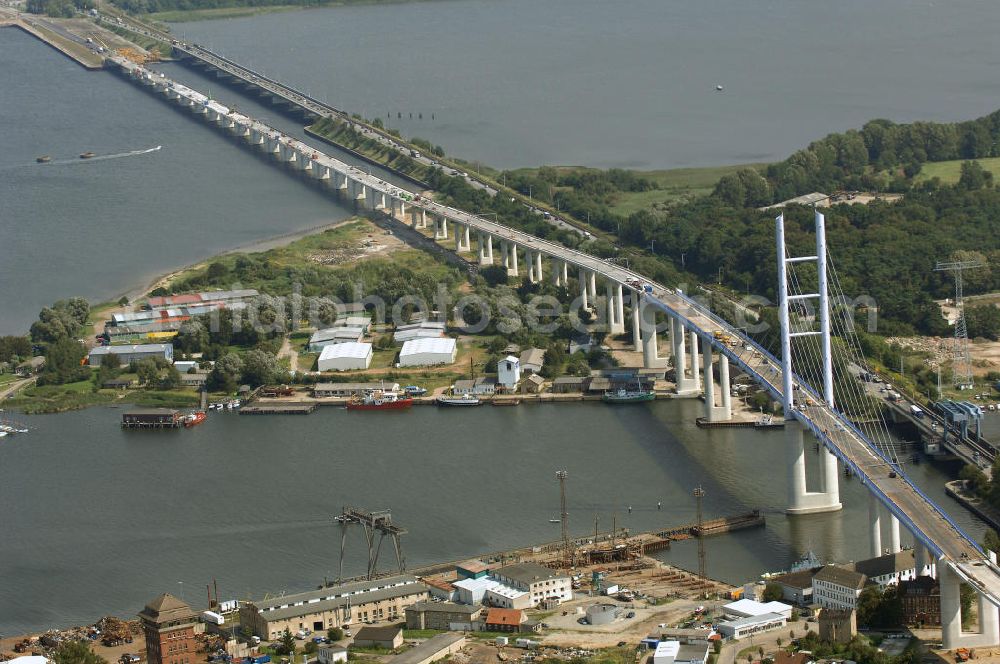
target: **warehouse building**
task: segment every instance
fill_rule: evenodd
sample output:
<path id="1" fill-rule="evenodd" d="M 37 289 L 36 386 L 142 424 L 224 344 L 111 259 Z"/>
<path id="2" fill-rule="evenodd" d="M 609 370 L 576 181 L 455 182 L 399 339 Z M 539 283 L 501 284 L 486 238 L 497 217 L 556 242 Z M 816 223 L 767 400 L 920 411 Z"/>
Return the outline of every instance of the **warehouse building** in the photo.
<path id="1" fill-rule="evenodd" d="M 422 322 L 405 325 L 397 327 L 393 337 L 394 343 L 402 344 L 412 340 L 424 338 L 441 338 L 445 336 L 446 326 L 445 322 L 431 321 L 424 321 Z"/>
<path id="2" fill-rule="evenodd" d="M 483 609 L 479 606 L 467 605 L 450 602 L 430 601 L 423 601 L 408 607 L 405 612 L 407 629 L 460 630 L 471 630 L 473 622 L 481 620 Z"/>
<path id="3" fill-rule="evenodd" d="M 342 371 L 367 369 L 370 365 L 373 355 L 373 348 L 371 343 L 355 342 L 335 343 L 323 347 L 317 362 L 318 371 Z"/>
<path id="4" fill-rule="evenodd" d="M 346 382 L 342 383 L 318 383 L 313 386 L 313 396 L 318 398 L 329 397 L 347 397 L 362 396 L 374 390 L 381 390 L 394 392 L 398 392 L 400 388 L 399 383 L 373 382 Z"/>
<path id="5" fill-rule="evenodd" d="M 159 357 L 169 362 L 173 362 L 173 344 L 148 344 L 113 346 L 101 346 L 93 348 L 89 354 L 88 360 L 90 365 L 96 367 L 101 366 L 104 357 L 113 354 L 117 356 L 121 365 L 126 366 L 135 361 Z"/>
<path id="6" fill-rule="evenodd" d="M 337 326 L 316 331 L 311 336 L 309 342 L 309 351 L 316 352 L 322 351 L 325 347 L 336 344 L 356 343 L 361 341 L 364 335 L 364 329 L 359 326 Z"/>
<path id="7" fill-rule="evenodd" d="M 740 618 L 735 620 L 722 622 L 718 624 L 718 631 L 724 638 L 733 639 L 740 639 L 760 633 L 784 627 L 787 621 L 784 615 L 769 613 L 759 616 Z"/>
<path id="8" fill-rule="evenodd" d="M 157 296 L 149 297 L 142 308 L 151 309 L 219 302 L 228 303 L 244 301 L 259 295 L 258 291 L 254 289 L 242 289 L 226 291 L 211 291 L 198 293 L 166 296 Z"/>
<path id="9" fill-rule="evenodd" d="M 390 660 L 390 664 L 430 664 L 458 652 L 465 646 L 465 636 L 461 634 L 438 634 L 395 657 Z"/>
<path id="10" fill-rule="evenodd" d="M 428 366 L 454 363 L 457 352 L 456 340 L 451 338 L 422 338 L 406 341 L 403 345 L 399 357 L 399 367 L 420 366 Z"/>
<path id="11" fill-rule="evenodd" d="M 564 602 L 572 599 L 571 577 L 563 573 L 533 562 L 526 562 L 507 566 L 491 572 L 491 577 L 505 585 L 524 592 L 530 595 L 530 606 L 536 606 L 542 602 L 555 600 L 559 602 Z"/>
<path id="12" fill-rule="evenodd" d="M 788 620 L 791 616 L 792 606 L 776 601 L 772 601 L 764 603 L 749 599 L 740 599 L 740 600 L 727 604 L 722 607 L 723 612 L 727 617 L 736 619 L 740 618 L 753 617 L 774 613 L 784 616 Z"/>
<path id="13" fill-rule="evenodd" d="M 366 626 L 362 627 L 353 639 L 353 645 L 357 647 L 370 647 L 381 648 L 392 650 L 400 647 L 403 643 L 403 637 L 402 628 L 396 624 L 389 626 Z"/>
<path id="14" fill-rule="evenodd" d="M 353 583 L 268 599 L 245 602 L 240 609 L 240 624 L 251 629 L 256 636 L 270 640 L 278 639 L 285 629 L 295 632 L 305 629 L 318 631 L 376 620 L 400 621 L 409 606 L 428 599 L 428 588 L 413 576 L 401 575 L 376 580 Z"/>

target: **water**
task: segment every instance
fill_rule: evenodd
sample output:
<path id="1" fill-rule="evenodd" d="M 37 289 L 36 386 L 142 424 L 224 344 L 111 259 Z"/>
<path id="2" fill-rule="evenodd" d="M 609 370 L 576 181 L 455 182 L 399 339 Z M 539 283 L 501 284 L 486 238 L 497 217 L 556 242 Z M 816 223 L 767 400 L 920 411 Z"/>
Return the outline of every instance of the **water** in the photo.
<path id="1" fill-rule="evenodd" d="M 1000 61 L 993 28 L 1000 10 L 991 0 L 921 1 L 729 0 L 632 0 L 626 4 L 594 0 L 462 0 L 330 8 L 227 20 L 177 24 L 174 31 L 349 111 L 358 112 L 444 146 L 449 153 L 504 168 L 553 164 L 650 168 L 682 167 L 778 160 L 818 138 L 883 116 L 897 121 L 969 119 L 996 110 L 1000 85 L 994 73 Z"/>
<path id="2" fill-rule="evenodd" d="M 108 613 L 131 616 L 160 591 L 177 592 L 200 604 L 205 585 L 215 578 L 225 599 L 307 589 L 337 573 L 339 538 L 330 518 L 345 505 L 392 509 L 394 520 L 410 530 L 402 541 L 410 567 L 558 539 L 559 493 L 554 471 L 566 468 L 571 532 L 582 535 L 593 531 L 595 514 L 608 530 L 616 513 L 618 526 L 645 529 L 694 521 L 693 487 L 705 487 L 705 518 L 761 507 L 766 513 L 767 527 L 710 539 L 707 564 L 710 575 L 735 582 L 783 568 L 811 548 L 822 558 L 842 561 L 867 557 L 867 495 L 855 480 L 842 481 L 843 512 L 787 519 L 783 513 L 785 489 L 781 432 L 702 430 L 692 424 L 702 406 L 685 400 L 616 409 L 599 404 L 526 405 L 507 409 L 442 410 L 420 407 L 404 413 L 377 414 L 322 408 L 310 416 L 252 417 L 213 413 L 203 425 L 190 430 L 151 433 L 119 430 L 120 409 L 106 408 L 26 418 L 32 432 L 0 442 L 0 501 L 5 519 L 0 546 L 0 633 L 14 634 L 55 625 L 80 624 Z M 972 533 L 979 537 L 983 526 L 943 494 L 944 474 L 927 463 L 911 468 L 921 486 Z M 360 531 L 349 535 L 347 573 L 363 572 L 365 557 Z M 696 569 L 696 547 L 684 542 L 661 557 L 690 569 Z"/>
<path id="3" fill-rule="evenodd" d="M 63 297 L 82 296 L 97 302 L 147 284 L 154 276 L 229 249 L 281 234 L 334 222 L 349 216 L 350 210 L 250 154 L 220 133 L 192 119 L 136 87 L 105 72 L 89 73 L 18 30 L 0 29 L 0 114 L 6 124 L 0 159 L 0 334 L 23 334 L 42 308 Z M 92 160 L 80 160 L 77 155 L 88 150 L 99 154 Z M 36 164 L 35 156 L 51 154 L 52 163 Z M 125 154 L 159 146 L 163 149 L 145 154 Z"/>

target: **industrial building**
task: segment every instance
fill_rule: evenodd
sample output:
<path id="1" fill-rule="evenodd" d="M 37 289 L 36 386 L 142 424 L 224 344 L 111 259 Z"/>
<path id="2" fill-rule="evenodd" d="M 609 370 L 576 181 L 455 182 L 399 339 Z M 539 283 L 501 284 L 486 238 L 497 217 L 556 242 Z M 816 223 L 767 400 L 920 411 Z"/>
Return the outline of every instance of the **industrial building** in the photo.
<path id="1" fill-rule="evenodd" d="M 240 609 L 240 624 L 249 628 L 260 638 L 274 640 L 287 628 L 293 633 L 303 629 L 317 631 L 375 620 L 401 620 L 406 608 L 429 598 L 427 586 L 410 575 L 399 575 L 380 579 L 341 585 L 281 597 L 245 602 Z"/>
<path id="2" fill-rule="evenodd" d="M 458 601 L 465 604 L 475 605 L 484 604 L 503 608 L 522 609 L 531 607 L 531 597 L 529 593 L 510 587 L 490 577 L 482 577 L 478 578 L 465 578 L 453 583 Z"/>
<path id="3" fill-rule="evenodd" d="M 719 623 L 718 631 L 724 638 L 735 639 L 740 639 L 760 633 L 784 627 L 788 621 L 785 616 L 774 613 L 769 613 L 758 616 L 747 617 Z"/>
<path id="4" fill-rule="evenodd" d="M 593 625 L 603 625 L 612 623 L 620 616 L 621 610 L 615 604 L 596 604 L 589 606 L 586 610 L 586 619 L 588 624 Z"/>
<path id="5" fill-rule="evenodd" d="M 513 390 L 520 381 L 521 377 L 520 360 L 512 355 L 509 355 L 497 362 L 497 383 L 506 390 Z"/>
<path id="6" fill-rule="evenodd" d="M 330 644 L 319 646 L 318 655 L 318 660 L 319 664 L 335 664 L 338 662 L 347 662 L 347 658 L 348 652 L 346 648 Z"/>
<path id="7" fill-rule="evenodd" d="M 329 328 L 318 330 L 311 335 L 309 342 L 309 350 L 313 352 L 319 352 L 330 345 L 352 343 L 356 343 L 360 342 L 364 335 L 364 329 L 359 326 L 338 326 Z"/>
<path id="8" fill-rule="evenodd" d="M 481 606 L 435 601 L 423 601 L 406 608 L 405 612 L 407 629 L 464 630 L 472 630 L 472 624 L 481 620 L 483 610 Z"/>
<path id="9" fill-rule="evenodd" d="M 198 655 L 198 646 L 195 640 L 195 629 L 198 624 L 198 616 L 187 604 L 172 595 L 164 593 L 145 606 L 138 616 L 145 639 L 147 664 L 195 664 L 203 659 Z"/>
<path id="10" fill-rule="evenodd" d="M 484 396 L 493 396 L 497 391 L 497 381 L 496 377 L 490 376 L 483 376 L 474 380 L 470 379 L 462 379 L 456 380 L 452 387 L 452 393 L 457 396 L 467 395 Z"/>
<path id="11" fill-rule="evenodd" d="M 734 619 L 760 616 L 772 613 L 781 615 L 788 619 L 791 617 L 792 606 L 776 601 L 772 601 L 764 603 L 749 599 L 740 599 L 740 600 L 727 604 L 722 607 L 723 613 L 728 617 Z"/>
<path id="12" fill-rule="evenodd" d="M 88 359 L 89 364 L 94 367 L 100 367 L 104 357 L 113 354 L 117 356 L 121 365 L 126 366 L 133 362 L 153 358 L 161 358 L 169 362 L 173 362 L 173 345 L 169 343 L 161 344 L 147 344 L 112 346 L 99 346 L 92 349 L 89 354 Z"/>
<path id="13" fill-rule="evenodd" d="M 653 664 L 706 664 L 708 657 L 708 643 L 694 644 L 684 644 L 672 640 L 657 642 L 652 659 Z"/>
<path id="14" fill-rule="evenodd" d="M 323 347 L 317 362 L 317 370 L 322 371 L 342 371 L 367 369 L 371 363 L 373 355 L 373 348 L 371 343 L 355 342 L 341 343 L 337 342 Z"/>
<path id="15" fill-rule="evenodd" d="M 399 367 L 422 366 L 428 366 L 454 363 L 457 352 L 456 340 L 452 338 L 422 338 L 407 341 L 404 343 L 399 355 Z"/>
<path id="16" fill-rule="evenodd" d="M 397 327 L 393 337 L 394 343 L 403 344 L 412 340 L 426 338 L 441 338 L 445 336 L 446 326 L 445 322 L 431 321 L 422 321 L 422 322 L 404 325 Z"/>
<path id="17" fill-rule="evenodd" d="M 564 602 L 572 599 L 571 576 L 532 562 L 526 562 L 507 566 L 491 572 L 491 577 L 500 582 L 515 589 L 528 593 L 530 597 L 530 606 L 537 606 L 540 602 L 555 600 L 559 602 Z"/>
<path id="18" fill-rule="evenodd" d="M 520 353 L 519 362 L 521 372 L 527 374 L 540 372 L 544 362 L 544 358 L 545 350 L 538 348 L 528 348 Z"/>
<path id="19" fill-rule="evenodd" d="M 521 631 L 521 626 L 525 621 L 525 616 L 523 611 L 519 609 L 495 608 L 489 608 L 484 619 L 484 627 L 485 631 L 494 632 L 516 632 Z"/>
<path id="20" fill-rule="evenodd" d="M 166 296 L 154 296 L 147 299 L 142 308 L 149 310 L 153 309 L 210 303 L 230 303 L 249 299 L 258 295 L 258 291 L 254 289 L 239 289 L 241 290 L 218 291 L 211 291 L 198 293 Z"/>
<path id="21" fill-rule="evenodd" d="M 784 574 L 768 579 L 768 584 L 778 584 L 782 589 L 782 600 L 801 606 L 806 606 L 812 603 L 812 592 L 813 574 L 822 568 L 818 567 L 814 569 L 806 569 Z"/>
<path id="22" fill-rule="evenodd" d="M 361 396 L 375 390 L 383 390 L 387 391 L 398 392 L 400 388 L 399 383 L 373 382 L 345 382 L 343 383 L 316 383 L 313 388 L 313 395 L 318 398 L 329 397 L 346 397 Z"/>

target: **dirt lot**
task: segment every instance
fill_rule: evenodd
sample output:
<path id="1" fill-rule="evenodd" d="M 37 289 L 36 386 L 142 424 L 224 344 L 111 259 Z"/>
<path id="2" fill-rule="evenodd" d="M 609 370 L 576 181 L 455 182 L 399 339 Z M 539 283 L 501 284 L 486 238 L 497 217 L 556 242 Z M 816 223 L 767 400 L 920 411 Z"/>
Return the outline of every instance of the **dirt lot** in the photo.
<path id="1" fill-rule="evenodd" d="M 358 242 L 352 246 L 340 247 L 334 249 L 316 252 L 307 256 L 308 260 L 324 265 L 331 266 L 341 265 L 376 256 L 383 256 L 408 246 L 395 234 L 388 234 L 372 225 L 372 230 Z"/>
<path id="2" fill-rule="evenodd" d="M 907 350 L 919 353 L 927 353 L 924 364 L 931 367 L 949 365 L 951 360 L 953 337 L 887 337 L 886 342 L 891 345 L 896 344 Z M 1000 370 L 1000 342 L 981 340 L 970 341 L 970 353 L 972 360 L 974 377 L 982 377 L 992 371 Z"/>

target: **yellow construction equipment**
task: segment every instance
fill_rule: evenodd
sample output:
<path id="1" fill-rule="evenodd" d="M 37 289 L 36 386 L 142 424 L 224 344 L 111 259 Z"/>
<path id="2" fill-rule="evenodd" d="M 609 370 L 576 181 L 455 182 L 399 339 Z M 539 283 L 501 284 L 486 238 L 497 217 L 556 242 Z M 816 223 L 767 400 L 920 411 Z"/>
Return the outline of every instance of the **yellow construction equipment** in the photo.
<path id="1" fill-rule="evenodd" d="M 154 52 L 142 52 L 130 47 L 126 47 L 115 50 L 119 55 L 137 64 L 144 65 L 153 62 L 159 61 L 159 56 Z"/>

